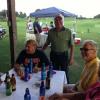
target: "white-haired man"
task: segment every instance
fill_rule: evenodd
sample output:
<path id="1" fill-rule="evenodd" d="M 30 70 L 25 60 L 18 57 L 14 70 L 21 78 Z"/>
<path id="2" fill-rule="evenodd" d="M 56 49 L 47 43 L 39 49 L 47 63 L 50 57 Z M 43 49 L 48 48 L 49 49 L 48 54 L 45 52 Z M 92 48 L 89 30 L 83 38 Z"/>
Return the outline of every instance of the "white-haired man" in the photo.
<path id="1" fill-rule="evenodd" d="M 46 47 L 50 44 L 51 44 L 50 61 L 51 60 L 55 70 L 61 70 L 66 72 L 67 80 L 68 78 L 68 82 L 69 84 L 68 71 L 68 65 L 71 65 L 73 62 L 73 54 L 74 56 L 73 52 L 74 54 L 73 50 L 74 52 L 73 47 L 74 43 L 73 42 L 73 38 L 71 32 L 71 30 L 67 28 L 64 27 L 63 23 L 63 19 L 61 15 L 58 15 L 54 18 L 55 28 L 51 28 L 53 29 L 49 30 L 48 35 L 46 42 L 43 47 L 43 50 L 47 48 Z"/>

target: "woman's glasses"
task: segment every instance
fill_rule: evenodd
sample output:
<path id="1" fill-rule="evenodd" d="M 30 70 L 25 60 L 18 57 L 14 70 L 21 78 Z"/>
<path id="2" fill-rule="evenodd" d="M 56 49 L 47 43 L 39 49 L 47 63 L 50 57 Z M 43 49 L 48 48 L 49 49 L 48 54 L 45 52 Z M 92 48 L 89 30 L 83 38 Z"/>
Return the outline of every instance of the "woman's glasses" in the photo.
<path id="1" fill-rule="evenodd" d="M 86 52 L 90 50 L 94 50 L 95 49 L 90 49 L 84 48 L 80 48 L 81 53 L 82 52 Z"/>

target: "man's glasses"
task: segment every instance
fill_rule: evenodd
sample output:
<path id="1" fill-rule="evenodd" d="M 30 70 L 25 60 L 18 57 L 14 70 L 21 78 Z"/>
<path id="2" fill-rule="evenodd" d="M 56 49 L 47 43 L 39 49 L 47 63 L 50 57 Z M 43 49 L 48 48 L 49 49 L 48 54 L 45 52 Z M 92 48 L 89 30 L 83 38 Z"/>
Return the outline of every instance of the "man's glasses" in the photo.
<path id="1" fill-rule="evenodd" d="M 80 48 L 80 51 L 82 51 L 86 52 L 90 50 L 94 50 L 95 49 L 90 49 L 84 48 Z"/>

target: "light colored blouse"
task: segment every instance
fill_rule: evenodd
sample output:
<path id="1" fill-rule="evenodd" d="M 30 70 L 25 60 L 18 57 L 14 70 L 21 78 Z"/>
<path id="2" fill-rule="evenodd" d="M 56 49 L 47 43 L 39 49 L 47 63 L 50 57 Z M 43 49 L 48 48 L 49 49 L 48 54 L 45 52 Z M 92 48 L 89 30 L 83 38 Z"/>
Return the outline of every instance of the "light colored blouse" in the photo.
<path id="1" fill-rule="evenodd" d="M 93 60 L 87 63 L 86 63 L 80 78 L 79 84 L 77 86 L 78 91 L 82 92 L 83 91 L 87 90 L 90 86 L 97 82 L 99 79 L 98 70 L 99 72 L 99 64 L 100 60 L 98 58 L 94 58 Z"/>

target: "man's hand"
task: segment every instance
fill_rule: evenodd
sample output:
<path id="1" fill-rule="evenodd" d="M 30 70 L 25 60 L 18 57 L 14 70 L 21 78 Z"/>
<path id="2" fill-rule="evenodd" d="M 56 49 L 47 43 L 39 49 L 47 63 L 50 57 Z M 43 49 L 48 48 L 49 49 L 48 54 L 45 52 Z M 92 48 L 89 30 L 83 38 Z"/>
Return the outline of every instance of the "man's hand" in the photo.
<path id="1" fill-rule="evenodd" d="M 14 67 L 15 70 L 18 76 L 23 76 L 24 74 L 24 73 L 21 69 L 19 64 L 15 64 Z"/>
<path id="2" fill-rule="evenodd" d="M 72 57 L 69 62 L 69 65 L 72 65 L 74 63 L 74 59 Z"/>
<path id="3" fill-rule="evenodd" d="M 38 67 L 34 67 L 33 70 L 34 73 L 37 73 L 39 71 Z"/>
<path id="4" fill-rule="evenodd" d="M 22 77 L 20 78 L 24 77 L 24 72 L 20 69 L 19 68 L 16 72 L 18 76 Z"/>

